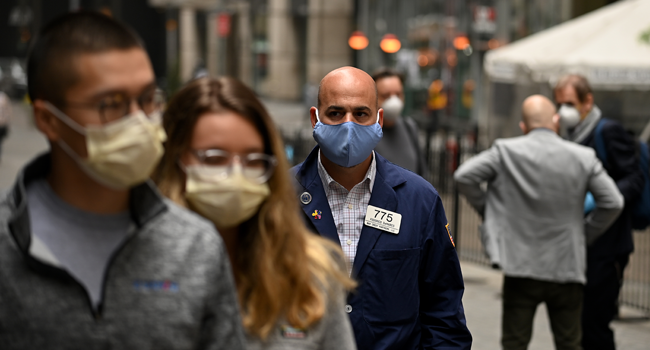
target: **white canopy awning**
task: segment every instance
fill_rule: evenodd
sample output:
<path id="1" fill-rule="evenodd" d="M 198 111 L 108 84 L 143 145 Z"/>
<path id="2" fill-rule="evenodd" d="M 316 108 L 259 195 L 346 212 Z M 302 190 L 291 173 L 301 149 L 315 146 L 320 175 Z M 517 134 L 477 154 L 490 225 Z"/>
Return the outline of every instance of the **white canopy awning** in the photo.
<path id="1" fill-rule="evenodd" d="M 624 0 L 610 5 L 487 53 L 485 59 L 485 70 L 492 81 L 515 83 L 533 82 L 554 84 L 561 75 L 569 73 L 584 74 L 595 88 L 611 90 L 626 89 L 650 90 L 650 42 L 642 39 L 643 35 L 650 36 L 650 0 Z"/>

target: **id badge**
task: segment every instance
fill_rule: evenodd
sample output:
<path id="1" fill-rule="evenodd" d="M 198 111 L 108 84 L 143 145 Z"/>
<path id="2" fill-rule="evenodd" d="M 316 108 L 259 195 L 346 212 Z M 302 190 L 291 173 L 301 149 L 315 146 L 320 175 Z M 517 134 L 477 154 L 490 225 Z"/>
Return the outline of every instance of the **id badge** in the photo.
<path id="1" fill-rule="evenodd" d="M 400 228 L 402 215 L 398 213 L 386 210 L 375 206 L 369 205 L 366 213 L 365 220 L 364 224 L 370 227 L 376 228 L 380 230 L 386 231 L 394 234 L 398 234 Z"/>

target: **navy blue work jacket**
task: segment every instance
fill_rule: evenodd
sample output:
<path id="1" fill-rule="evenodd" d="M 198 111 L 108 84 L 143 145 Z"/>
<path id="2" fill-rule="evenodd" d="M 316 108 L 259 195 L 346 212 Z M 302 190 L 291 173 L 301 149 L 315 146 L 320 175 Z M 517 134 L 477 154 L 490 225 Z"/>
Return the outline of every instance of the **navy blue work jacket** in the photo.
<path id="1" fill-rule="evenodd" d="M 354 262 L 352 275 L 359 283 L 357 289 L 348 296 L 346 310 L 349 314 L 359 349 L 470 349 L 472 338 L 467 327 L 462 302 L 464 287 L 459 261 L 448 230 L 448 224 L 441 200 L 435 188 L 419 176 L 391 163 L 376 153 L 376 177 L 369 204 L 403 215 L 398 235 L 363 225 Z M 340 244 L 338 233 L 318 171 L 318 149 L 317 145 L 304 162 L 291 169 L 297 180 L 297 192 L 301 199 L 302 207 L 311 228 L 320 234 Z M 311 215 L 316 209 L 322 212 L 320 220 Z"/>

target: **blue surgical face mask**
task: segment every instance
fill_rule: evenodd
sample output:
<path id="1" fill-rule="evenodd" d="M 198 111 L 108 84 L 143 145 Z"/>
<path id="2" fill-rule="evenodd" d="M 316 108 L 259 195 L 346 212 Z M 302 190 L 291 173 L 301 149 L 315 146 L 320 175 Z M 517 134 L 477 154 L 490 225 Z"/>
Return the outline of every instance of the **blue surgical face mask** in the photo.
<path id="1" fill-rule="evenodd" d="M 377 113 L 377 122 L 371 125 L 361 125 L 354 122 L 346 122 L 334 125 L 324 124 L 319 120 L 318 110 L 316 110 L 317 122 L 313 131 L 313 137 L 318 144 L 325 157 L 336 164 L 343 167 L 352 167 L 361 163 L 369 156 L 383 135 L 382 129 L 378 122 L 379 120 L 379 113 Z"/>

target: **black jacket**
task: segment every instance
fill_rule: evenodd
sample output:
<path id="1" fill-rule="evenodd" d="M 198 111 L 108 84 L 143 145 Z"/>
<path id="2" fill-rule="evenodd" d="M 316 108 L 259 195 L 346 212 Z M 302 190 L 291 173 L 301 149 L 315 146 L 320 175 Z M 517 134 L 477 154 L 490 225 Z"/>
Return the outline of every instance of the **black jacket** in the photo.
<path id="1" fill-rule="evenodd" d="M 625 200 L 625 207 L 619 217 L 609 229 L 588 248 L 588 257 L 597 257 L 610 256 L 631 253 L 634 248 L 631 223 L 631 211 L 644 185 L 643 173 L 638 165 L 636 144 L 631 135 L 626 132 L 621 124 L 616 121 L 611 120 L 602 127 L 602 138 L 605 143 L 607 162 L 603 162 L 602 155 L 598 155 L 608 173 L 616 183 Z M 580 143 L 595 149 L 595 129 Z"/>

